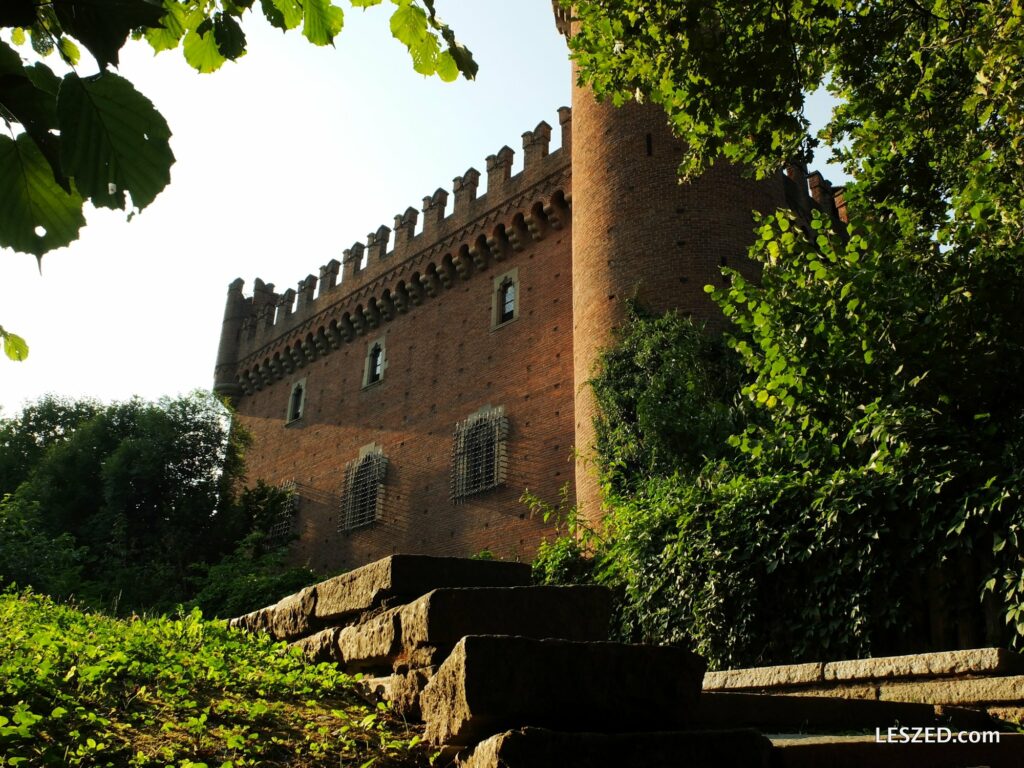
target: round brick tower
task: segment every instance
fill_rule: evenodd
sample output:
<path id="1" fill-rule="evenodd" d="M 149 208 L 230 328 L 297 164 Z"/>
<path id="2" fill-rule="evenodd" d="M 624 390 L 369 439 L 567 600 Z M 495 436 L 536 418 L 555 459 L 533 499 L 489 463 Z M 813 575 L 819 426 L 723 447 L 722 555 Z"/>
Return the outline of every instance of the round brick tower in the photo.
<path id="1" fill-rule="evenodd" d="M 626 300 L 632 298 L 652 313 L 675 309 L 717 328 L 725 321 L 704 290 L 705 284 L 723 285 L 721 267 L 727 265 L 756 276 L 755 266 L 744 257 L 753 237 L 753 210 L 769 211 L 785 205 L 783 178 L 756 183 L 728 165 L 718 164 L 692 183 L 680 184 L 677 171 L 685 147 L 672 136 L 663 110 L 659 106 L 630 103 L 620 108 L 598 102 L 587 88 L 579 86 L 574 65 L 572 131 L 573 219 L 572 235 L 574 384 L 575 390 L 576 499 L 582 514 L 590 522 L 601 519 L 600 498 L 593 458 L 595 404 L 588 382 L 601 351 L 610 345 L 612 330 L 623 321 Z M 568 18 L 556 3 L 555 12 L 560 31 L 568 32 Z"/>

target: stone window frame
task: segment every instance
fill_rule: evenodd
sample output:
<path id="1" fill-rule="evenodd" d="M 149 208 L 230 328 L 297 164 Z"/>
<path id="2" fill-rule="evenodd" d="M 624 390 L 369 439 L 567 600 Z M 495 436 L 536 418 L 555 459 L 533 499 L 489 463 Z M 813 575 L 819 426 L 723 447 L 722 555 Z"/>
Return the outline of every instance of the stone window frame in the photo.
<path id="1" fill-rule="evenodd" d="M 302 420 L 304 414 L 306 397 L 308 392 L 307 381 L 306 376 L 292 383 L 289 391 L 289 395 L 286 407 L 286 415 L 285 419 L 286 425 L 294 424 Z M 296 408 L 294 404 L 296 390 L 300 391 L 299 401 Z"/>
<path id="2" fill-rule="evenodd" d="M 450 500 L 457 505 L 465 502 L 467 498 L 505 485 L 507 480 L 509 422 L 503 406 L 492 407 L 488 404 L 456 424 L 453 436 L 452 455 L 450 470 Z M 474 445 L 483 433 L 486 445 Z"/>
<path id="3" fill-rule="evenodd" d="M 513 268 L 493 278 L 491 296 L 492 300 L 491 315 L 491 331 L 517 321 L 520 315 L 520 300 L 522 293 L 518 273 L 518 268 Z M 513 308 L 512 317 L 504 320 L 502 318 L 504 308 L 503 295 L 503 289 L 506 284 L 510 284 L 514 291 L 513 298 Z"/>
<path id="4" fill-rule="evenodd" d="M 375 443 L 371 443 L 362 447 L 357 458 L 347 463 L 344 469 L 338 530 L 344 533 L 349 533 L 370 526 L 382 518 L 385 492 L 385 483 L 388 460 L 384 454 L 383 448 Z"/>
<path id="5" fill-rule="evenodd" d="M 381 335 L 368 343 L 364 360 L 364 368 L 362 380 L 362 388 L 365 389 L 379 384 L 384 381 L 388 365 L 386 339 L 386 335 Z M 373 356 L 374 350 L 379 347 L 380 351 L 380 371 L 378 377 L 374 379 L 371 378 L 373 374 Z"/>

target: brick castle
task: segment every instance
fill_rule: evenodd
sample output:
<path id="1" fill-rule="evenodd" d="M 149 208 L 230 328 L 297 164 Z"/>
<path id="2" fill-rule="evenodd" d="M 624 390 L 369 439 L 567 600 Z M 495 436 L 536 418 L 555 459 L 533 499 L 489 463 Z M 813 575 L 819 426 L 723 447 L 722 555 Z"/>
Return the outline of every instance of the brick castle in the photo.
<path id="1" fill-rule="evenodd" d="M 631 104 L 616 110 L 577 85 L 572 108 L 559 109 L 560 147 L 551 151 L 552 128 L 546 122 L 523 134 L 524 168 L 512 176 L 513 150 L 506 146 L 486 159 L 486 192 L 480 193 L 481 174 L 472 168 L 454 179 L 452 196 L 442 188 L 378 229 L 292 288 L 280 292 L 258 279 L 247 297 L 240 278 L 229 287 L 215 374 L 215 392 L 231 399 L 254 442 L 247 456 L 249 477 L 295 488 L 294 519 L 283 520 L 279 533 L 297 525 L 294 559 L 322 571 L 349 569 L 396 552 L 467 556 L 487 549 L 502 558 L 529 560 L 553 525 L 531 516 L 520 498 L 525 489 L 554 502 L 565 485 L 586 517 L 600 516 L 599 494 L 587 456 L 592 440 L 593 404 L 586 381 L 630 297 L 652 311 L 676 309 L 713 325 L 722 322 L 702 287 L 722 281 L 722 265 L 755 275 L 744 254 L 752 239 L 752 212 L 788 207 L 807 215 L 812 206 L 841 217 L 842 195 L 817 174 L 791 168 L 770 180 L 754 182 L 726 164 L 717 166 L 691 184 L 680 185 L 676 173 L 682 151 L 658 107 Z M 568 35 L 570 19 L 555 4 L 558 29 Z"/>

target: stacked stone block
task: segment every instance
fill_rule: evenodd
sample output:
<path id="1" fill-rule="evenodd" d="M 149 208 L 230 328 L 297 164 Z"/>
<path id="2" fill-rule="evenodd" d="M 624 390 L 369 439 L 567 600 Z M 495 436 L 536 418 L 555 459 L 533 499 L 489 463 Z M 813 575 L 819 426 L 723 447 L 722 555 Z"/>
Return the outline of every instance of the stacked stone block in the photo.
<path id="1" fill-rule="evenodd" d="M 737 673 L 705 673 L 703 660 L 684 648 L 609 642 L 611 603 L 607 590 L 593 586 L 531 586 L 529 566 L 510 562 L 395 555 L 302 590 L 268 607 L 231 621 L 234 626 L 289 641 L 314 661 L 333 661 L 352 674 L 361 673 L 366 696 L 390 702 L 409 722 L 423 722 L 424 739 L 442 752 L 440 765 L 501 768 L 585 765 L 594 768 L 705 766 L 897 765 L 908 756 L 885 745 L 828 735 L 901 726 L 987 730 L 994 725 L 984 713 L 925 703 L 757 694 L 729 687 L 729 682 L 743 684 Z M 1007 736 L 1004 745 L 952 749 L 933 765 L 966 766 L 994 757 L 993 765 L 1017 765 L 1007 755 L 1024 756 L 1024 746 Z M 802 665 L 789 674 L 802 679 L 822 674 L 827 665 Z M 1016 671 L 1016 658 L 1004 655 L 990 659 L 993 669 Z M 716 674 L 723 690 L 701 691 Z M 817 738 L 773 735 L 821 733 Z"/>

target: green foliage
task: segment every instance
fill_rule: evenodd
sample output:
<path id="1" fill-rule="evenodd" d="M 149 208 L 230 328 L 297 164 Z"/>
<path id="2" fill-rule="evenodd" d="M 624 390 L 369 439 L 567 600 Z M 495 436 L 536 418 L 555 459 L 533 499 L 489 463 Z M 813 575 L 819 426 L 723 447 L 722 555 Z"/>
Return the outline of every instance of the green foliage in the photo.
<path id="1" fill-rule="evenodd" d="M 308 570 L 285 568 L 279 542 L 269 545 L 265 535 L 287 502 L 284 492 L 261 485 L 238 495 L 246 435 L 231 427 L 229 415 L 215 397 L 198 394 L 153 404 L 137 400 L 106 406 L 48 398 L 28 407 L 16 418 L 0 421 L 0 493 L 10 494 L 0 506 L 0 524 L 11 536 L 0 544 L 0 577 L 65 596 L 72 594 L 92 605 L 120 611 L 169 610 L 190 599 L 212 613 L 230 612 L 242 604 L 247 609 L 279 599 L 281 592 L 316 579 Z"/>
<path id="2" fill-rule="evenodd" d="M 545 584 L 593 580 L 611 587 L 622 597 L 617 633 L 624 639 L 693 644 L 716 667 L 899 653 L 969 645 L 1021 644 L 1024 515 L 1020 498 L 1024 396 L 1012 383 L 1020 378 L 1019 327 L 1002 327 L 1006 290 L 1016 295 L 1014 270 L 973 270 L 972 302 L 930 302 L 945 279 L 937 267 L 913 276 L 902 274 L 887 257 L 876 262 L 858 234 L 841 241 L 817 218 L 810 238 L 783 213 L 765 220 L 752 255 L 764 264 L 763 282 L 754 286 L 737 274 L 715 297 L 736 326 L 730 342 L 743 361 L 743 376 L 709 376 L 702 373 L 730 359 L 697 329 L 674 315 L 656 319 L 634 316 L 604 358 L 593 383 L 601 406 L 598 452 L 610 512 L 600 531 L 588 530 L 568 512 L 563 537 L 540 547 L 534 576 Z M 981 312 L 995 338 L 979 335 L 980 322 L 959 314 Z M 546 519 L 565 512 L 528 498 Z M 648 390 L 660 394 L 639 408 Z"/>
<path id="3" fill-rule="evenodd" d="M 370 708 L 357 696 L 354 681 L 331 664 L 309 665 L 295 652 L 262 636 L 246 636 L 217 622 L 204 621 L 198 611 L 172 618 L 119 620 L 74 609 L 29 592 L 0 594 L 0 756 L 1 765 L 234 766 L 303 765 L 311 768 L 344 765 L 402 766 L 425 763 L 417 738 L 384 707 Z"/>
<path id="4" fill-rule="evenodd" d="M 269 539 L 268 533 L 285 508 L 289 507 L 289 492 L 264 484 L 261 480 L 256 486 L 243 491 L 238 503 L 251 521 L 251 532 L 239 541 L 235 549 L 218 562 L 211 564 L 195 563 L 192 568 L 197 574 L 193 579 L 195 595 L 189 603 L 202 610 L 205 615 L 228 618 L 241 615 L 276 602 L 284 595 L 291 594 L 318 580 L 317 574 L 307 568 L 288 566 L 285 542 Z"/>
<path id="5" fill-rule="evenodd" d="M 0 136 L 0 246 L 40 257 L 75 240 L 84 224 L 83 203 L 129 211 L 129 218 L 146 208 L 168 184 L 174 158 L 169 142 L 171 131 L 161 114 L 127 79 L 110 71 L 130 35 L 146 40 L 156 53 L 181 46 L 186 61 L 199 72 L 212 72 L 246 54 L 246 37 L 239 21 L 255 4 L 248 0 L 59 0 L 52 4 L 17 0 L 0 6 L 0 28 L 10 29 L 13 46 L 30 46 L 39 57 L 57 53 L 67 67 L 79 65 L 79 43 L 91 54 L 100 71 L 86 78 L 73 71 L 61 78 L 43 62 L 29 64 L 11 45 L 0 40 L 0 116 L 15 137 Z M 478 69 L 469 50 L 457 42 L 451 29 L 437 17 L 433 0 L 393 0 L 391 26 L 394 37 L 409 49 L 416 72 L 452 81 L 461 73 L 471 80 Z M 315 46 L 332 45 L 344 22 L 343 9 L 329 0 L 260 0 L 260 13 L 282 31 L 301 27 L 303 36 Z M 27 349 L 19 337 L 3 332 L 5 354 L 12 359 L 24 359 Z M 381 5 L 381 0 L 350 0 L 354 8 Z"/>
<path id="6" fill-rule="evenodd" d="M 852 226 L 839 233 L 822 216 L 803 223 L 782 212 L 759 221 L 751 257 L 763 265 L 763 283 L 754 286 L 732 271 L 728 288 L 709 288 L 733 326 L 729 341 L 744 367 L 734 408 L 722 412 L 734 434 L 716 449 L 719 422 L 706 423 L 688 384 L 678 389 L 691 411 L 682 419 L 655 403 L 676 385 L 636 351 L 660 338 L 626 340 L 607 368 L 602 462 L 613 511 L 595 558 L 628 595 L 625 631 L 668 641 L 692 635 L 713 664 L 741 664 L 979 644 L 1024 643 L 1024 515 L 1020 489 L 1024 454 L 1024 370 L 1024 219 L 1023 4 L 1018 0 L 857 3 L 852 0 L 797 0 L 778 6 L 724 0 L 653 4 L 639 0 L 580 0 L 572 4 L 579 27 L 571 42 L 581 77 L 604 99 L 649 99 L 662 107 L 689 149 L 680 169 L 689 176 L 723 160 L 741 163 L 766 178 L 788 163 L 806 161 L 821 141 L 854 179 L 844 191 Z M 805 94 L 826 86 L 839 102 L 821 134 L 811 138 L 803 111 Z M 646 369 L 653 368 L 653 417 L 640 413 Z M 728 406 L 730 399 L 709 391 L 710 402 Z M 662 441 L 678 422 L 678 440 Z"/>
<path id="7" fill-rule="evenodd" d="M 713 338 L 675 312 L 654 318 L 632 303 L 613 347 L 604 356 L 591 383 L 600 412 L 595 422 L 597 450 L 602 480 L 608 492 L 626 493 L 633 479 L 670 473 L 684 466 L 692 471 L 701 467 L 707 459 L 720 456 L 725 448 L 725 441 L 737 424 L 732 406 L 741 373 L 737 357 L 719 340 Z"/>
<path id="8" fill-rule="evenodd" d="M 542 541 L 532 564 L 532 577 L 535 583 L 555 585 L 589 583 L 594 580 L 594 561 L 588 557 L 588 549 L 595 550 L 598 541 L 596 532 L 579 520 L 577 508 L 569 503 L 569 485 L 561 487 L 558 502 L 553 504 L 526 490 L 519 501 L 530 508 L 531 517 L 540 517 L 544 523 L 554 524 L 556 535 L 555 539 Z"/>
<path id="9" fill-rule="evenodd" d="M 24 339 L 18 335 L 6 330 L 0 325 L 0 340 L 3 340 L 4 353 L 7 358 L 13 361 L 19 362 L 25 360 L 28 356 L 28 346 Z"/>

